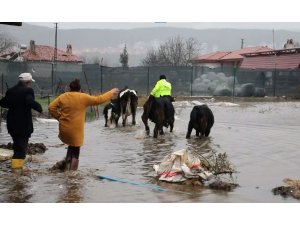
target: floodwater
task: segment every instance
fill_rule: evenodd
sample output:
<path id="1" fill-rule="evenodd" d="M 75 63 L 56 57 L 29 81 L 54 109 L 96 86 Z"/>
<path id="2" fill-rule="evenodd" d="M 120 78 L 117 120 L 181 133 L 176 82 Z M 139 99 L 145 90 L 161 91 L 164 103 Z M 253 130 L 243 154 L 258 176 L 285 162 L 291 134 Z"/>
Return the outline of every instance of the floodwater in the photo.
<path id="1" fill-rule="evenodd" d="M 10 161 L 0 162 L 0 202 L 35 202 L 50 203 L 54 202 L 137 203 L 152 202 L 156 203 L 169 202 L 181 203 L 185 202 L 208 203 L 217 203 L 221 202 L 246 203 L 298 202 L 298 200 L 273 195 L 272 188 L 282 186 L 284 178 L 299 179 L 300 144 L 299 140 L 300 126 L 300 102 L 263 102 L 239 103 L 235 105 L 223 103 L 207 103 L 215 115 L 215 123 L 208 138 L 196 138 L 194 129 L 190 140 L 185 139 L 190 112 L 195 102 L 174 102 L 176 114 L 175 118 L 174 133 L 167 131 L 165 135 L 156 139 L 145 135 L 141 117 L 142 109 L 138 109 L 137 118 L 137 125 L 117 128 L 112 127 L 108 128 L 104 127 L 104 120 L 102 115 L 100 119 L 85 123 L 85 143 L 81 150 L 79 170 L 75 172 L 54 173 L 47 170 L 66 155 L 66 150 L 57 137 L 58 123 L 38 121 L 34 122 L 35 131 L 30 140 L 33 143 L 43 142 L 48 148 L 45 154 L 34 156 L 33 161 L 25 164 L 31 171 L 22 175 L 11 173 L 10 168 Z M 167 154 L 184 148 L 189 148 L 196 152 L 209 151 L 214 151 L 218 153 L 227 153 L 228 159 L 234 166 L 237 172 L 233 176 L 234 182 L 241 186 L 229 192 L 212 190 L 207 188 L 189 187 L 179 184 L 157 183 L 153 177 L 154 173 L 153 165 L 159 163 Z M 140 184 L 159 185 L 167 191 L 160 191 L 146 186 L 97 179 L 97 174 Z M 0 133 L 0 144 L 6 144 L 11 141 L 6 129 L 6 125 L 2 123 Z M 151 136 L 155 125 L 150 122 Z"/>

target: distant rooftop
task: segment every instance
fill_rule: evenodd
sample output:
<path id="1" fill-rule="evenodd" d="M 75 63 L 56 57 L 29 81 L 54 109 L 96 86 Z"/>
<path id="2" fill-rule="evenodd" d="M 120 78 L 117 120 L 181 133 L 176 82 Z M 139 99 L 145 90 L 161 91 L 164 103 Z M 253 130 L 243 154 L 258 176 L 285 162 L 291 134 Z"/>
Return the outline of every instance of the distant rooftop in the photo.
<path id="1" fill-rule="evenodd" d="M 249 53 L 244 55 L 245 57 L 242 62 L 240 66 L 241 69 L 295 69 L 299 68 L 300 62 L 300 48 L 296 48 L 292 49 L 289 49 L 275 50 L 257 53 Z"/>
<path id="2" fill-rule="evenodd" d="M 6 50 L 0 53 L 0 59 L 3 60 L 13 60 L 17 59 L 17 57 L 22 59 L 22 61 L 38 61 L 51 62 L 53 61 L 54 53 L 54 47 L 43 45 L 36 45 L 34 41 L 30 41 L 30 44 L 28 48 L 24 49 L 25 48 L 17 49 L 14 47 Z M 58 49 L 57 50 L 57 62 L 74 62 L 79 63 L 83 62 L 79 57 L 73 54 L 72 53 L 72 47 L 71 45 L 67 45 L 67 50 L 65 51 Z"/>
<path id="3" fill-rule="evenodd" d="M 35 48 L 35 52 L 33 52 L 28 49 L 21 55 L 28 61 L 52 61 L 53 59 L 54 52 L 54 48 L 50 46 L 38 45 L 36 45 Z M 77 56 L 66 52 L 59 49 L 57 49 L 57 61 L 62 62 L 82 62 L 82 60 Z"/>
<path id="4" fill-rule="evenodd" d="M 251 53 L 255 53 L 269 51 L 274 50 L 268 47 L 263 46 L 261 47 L 250 47 L 237 50 L 233 51 L 224 51 L 220 52 L 220 51 L 196 57 L 191 60 L 191 62 L 196 63 L 218 63 L 232 61 L 242 61 L 244 57 L 242 56 L 245 54 Z"/>

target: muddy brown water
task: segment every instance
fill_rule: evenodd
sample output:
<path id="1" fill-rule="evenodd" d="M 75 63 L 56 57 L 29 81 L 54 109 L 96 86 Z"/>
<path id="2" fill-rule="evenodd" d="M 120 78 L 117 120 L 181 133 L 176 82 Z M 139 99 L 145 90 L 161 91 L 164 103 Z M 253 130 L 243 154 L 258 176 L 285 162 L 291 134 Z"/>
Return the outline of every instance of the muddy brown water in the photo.
<path id="1" fill-rule="evenodd" d="M 105 129 L 103 115 L 100 119 L 85 123 L 85 143 L 81 150 L 79 171 L 71 173 L 52 173 L 47 170 L 66 155 L 66 150 L 57 137 L 58 123 L 54 122 L 34 121 L 35 132 L 29 141 L 33 143 L 42 142 L 49 148 L 44 154 L 35 156 L 33 161 L 25 164 L 32 171 L 22 175 L 10 172 L 10 161 L 0 162 L 0 202 L 89 202 L 102 203 L 113 202 L 118 203 L 153 202 L 157 203 L 166 202 L 226 203 L 252 202 L 256 203 L 267 202 L 297 202 L 299 200 L 272 195 L 272 188 L 283 185 L 282 180 L 287 177 L 294 179 L 299 179 L 300 144 L 299 140 L 300 126 L 300 102 L 259 102 L 241 103 L 237 106 L 223 103 L 207 103 L 215 115 L 215 123 L 209 137 L 200 139 L 195 137 L 195 130 L 190 140 L 185 139 L 190 112 L 195 102 L 174 102 L 176 112 L 175 121 L 175 128 L 173 133 L 166 132 L 164 136 L 154 139 L 145 135 L 141 119 L 142 109 L 138 108 L 137 119 L 137 125 L 117 128 L 111 127 Z M 177 184 L 157 183 L 154 178 L 153 165 L 159 163 L 167 154 L 187 147 L 196 152 L 213 151 L 220 153 L 226 152 L 230 161 L 238 172 L 233 175 L 233 180 L 241 186 L 230 192 L 212 190 L 207 188 L 191 187 Z M 96 175 L 101 175 L 143 184 L 159 185 L 167 191 L 161 191 L 142 186 L 96 179 Z M 0 144 L 6 144 L 11 141 L 6 129 L 6 125 L 2 122 L 0 133 Z M 150 122 L 151 136 L 155 125 Z"/>

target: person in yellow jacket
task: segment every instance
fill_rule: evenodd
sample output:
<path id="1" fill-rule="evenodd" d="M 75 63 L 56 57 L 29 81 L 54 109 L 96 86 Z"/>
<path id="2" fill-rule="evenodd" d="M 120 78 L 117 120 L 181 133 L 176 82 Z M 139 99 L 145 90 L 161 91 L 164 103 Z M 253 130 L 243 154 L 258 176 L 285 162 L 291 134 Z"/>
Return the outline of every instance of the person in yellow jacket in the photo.
<path id="1" fill-rule="evenodd" d="M 150 93 L 150 95 L 148 99 L 145 103 L 143 107 L 144 108 L 144 112 L 142 116 L 142 120 L 145 121 L 149 118 L 153 121 L 152 114 L 151 114 L 153 102 L 159 102 L 164 105 L 165 109 L 165 115 L 166 117 L 164 126 L 168 126 L 168 124 L 173 124 L 174 120 L 174 108 L 172 104 L 174 100 L 172 96 L 171 97 L 172 87 L 171 83 L 166 80 L 166 75 L 162 74 L 154 87 Z"/>
<path id="2" fill-rule="evenodd" d="M 152 90 L 150 94 L 151 95 L 157 98 L 165 96 L 170 96 L 171 98 L 171 93 L 172 87 L 171 83 L 166 80 L 166 76 L 164 75 L 160 75 L 160 79 L 158 80 L 156 84 Z"/>
<path id="3" fill-rule="evenodd" d="M 114 88 L 107 92 L 101 95 L 96 96 L 92 96 L 85 93 L 80 92 L 81 88 L 79 79 L 74 79 L 69 85 L 70 91 L 63 94 L 59 96 L 49 104 L 48 109 L 50 113 L 53 117 L 59 121 L 59 134 L 58 136 L 62 142 L 68 145 L 67 156 L 66 154 L 67 170 L 77 170 L 79 163 L 79 158 L 80 148 L 84 142 L 84 127 L 86 111 L 87 107 L 101 104 L 112 99 L 115 94 L 116 96 L 119 92 L 119 88 Z"/>

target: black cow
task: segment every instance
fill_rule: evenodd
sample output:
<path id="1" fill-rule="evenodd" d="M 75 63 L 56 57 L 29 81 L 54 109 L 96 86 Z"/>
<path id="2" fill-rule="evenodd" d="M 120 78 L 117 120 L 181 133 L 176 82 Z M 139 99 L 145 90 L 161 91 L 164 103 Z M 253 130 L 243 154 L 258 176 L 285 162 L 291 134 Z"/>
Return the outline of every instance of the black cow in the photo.
<path id="1" fill-rule="evenodd" d="M 137 92 L 133 90 L 127 88 L 119 92 L 117 99 L 105 106 L 103 113 L 105 117 L 105 126 L 107 126 L 108 114 L 109 109 L 111 109 L 111 114 L 110 121 L 115 123 L 117 127 L 118 125 L 118 121 L 121 115 L 122 117 L 122 124 L 124 127 L 127 123 L 127 117 L 131 115 L 132 115 L 132 124 L 135 125 L 136 123 L 135 119 L 136 115 L 136 111 L 138 103 L 138 99 Z"/>
<path id="2" fill-rule="evenodd" d="M 131 115 L 132 115 L 132 124 L 135 125 L 136 123 L 135 119 L 136 115 L 136 111 L 138 103 L 138 99 L 137 92 L 134 90 L 130 89 L 126 89 L 119 92 L 118 98 L 120 106 L 120 109 L 122 117 L 122 124 L 124 127 L 127 123 L 127 117 Z"/>
<path id="3" fill-rule="evenodd" d="M 110 113 L 110 119 L 109 117 L 110 124 L 116 123 L 114 124 L 117 126 L 118 126 L 118 122 L 120 115 L 120 107 L 118 99 L 112 99 L 111 102 L 104 107 L 103 112 L 105 119 L 105 127 L 108 127 L 108 117 Z"/>
<path id="4" fill-rule="evenodd" d="M 187 139 L 189 139 L 191 135 L 192 129 L 195 129 L 196 131 L 196 136 L 200 136 L 198 135 L 201 134 L 201 138 L 204 134 L 206 137 L 210 135 L 210 131 L 214 123 L 214 116 L 212 112 L 208 106 L 206 105 L 197 105 L 199 106 L 194 106 L 190 114 L 190 120 L 188 126 L 188 130 L 186 136 Z"/>
<path id="5" fill-rule="evenodd" d="M 156 98 L 152 96 L 150 96 L 143 106 L 144 110 L 142 117 L 142 120 L 145 126 L 145 130 L 149 136 L 150 130 L 148 124 L 148 119 L 155 123 L 155 127 L 153 133 L 153 137 L 157 139 L 158 133 L 159 131 L 161 135 L 164 134 L 163 130 L 163 126 L 167 127 L 170 126 L 170 132 L 172 132 L 174 124 L 174 117 L 175 111 L 172 102 L 172 98 L 168 96 L 164 97 Z"/>

